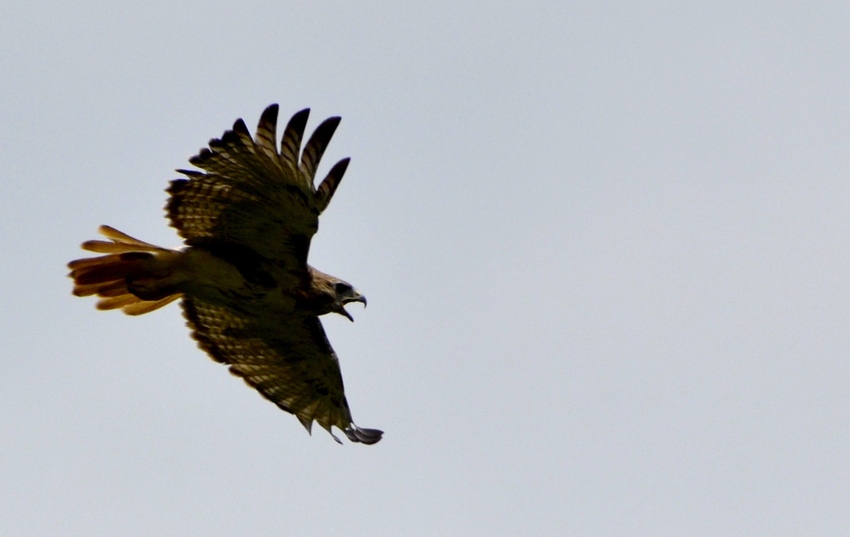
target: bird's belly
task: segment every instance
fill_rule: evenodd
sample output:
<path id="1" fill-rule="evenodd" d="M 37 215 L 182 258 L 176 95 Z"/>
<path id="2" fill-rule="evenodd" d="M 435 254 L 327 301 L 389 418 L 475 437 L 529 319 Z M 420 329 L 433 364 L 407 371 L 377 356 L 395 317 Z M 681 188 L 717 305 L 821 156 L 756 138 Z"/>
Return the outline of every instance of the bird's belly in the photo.
<path id="1" fill-rule="evenodd" d="M 247 280 L 237 267 L 225 260 L 202 250 L 191 249 L 187 251 L 183 292 L 188 295 L 198 298 L 208 303 L 225 306 L 239 310 L 250 304 L 252 311 L 266 311 L 270 313 L 291 312 L 295 307 L 295 300 L 278 285 L 270 286 Z"/>

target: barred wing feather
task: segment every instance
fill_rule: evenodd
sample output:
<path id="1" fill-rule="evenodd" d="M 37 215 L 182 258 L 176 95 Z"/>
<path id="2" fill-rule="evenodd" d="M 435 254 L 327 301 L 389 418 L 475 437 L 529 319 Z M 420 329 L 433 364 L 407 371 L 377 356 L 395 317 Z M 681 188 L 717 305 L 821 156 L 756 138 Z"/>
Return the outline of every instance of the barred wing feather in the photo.
<path id="1" fill-rule="evenodd" d="M 294 414 L 309 432 L 314 420 L 330 433 L 332 426 L 342 430 L 351 441 L 372 444 L 380 440 L 382 432 L 374 429 L 360 429 L 353 423 L 349 406 L 344 394 L 343 382 L 337 358 L 317 317 L 294 314 L 275 318 L 267 316 L 258 317 L 202 302 L 196 298 L 184 297 L 182 304 L 185 316 L 196 340 L 215 360 L 229 365 L 231 373 L 242 378 L 262 395 L 287 412 Z"/>

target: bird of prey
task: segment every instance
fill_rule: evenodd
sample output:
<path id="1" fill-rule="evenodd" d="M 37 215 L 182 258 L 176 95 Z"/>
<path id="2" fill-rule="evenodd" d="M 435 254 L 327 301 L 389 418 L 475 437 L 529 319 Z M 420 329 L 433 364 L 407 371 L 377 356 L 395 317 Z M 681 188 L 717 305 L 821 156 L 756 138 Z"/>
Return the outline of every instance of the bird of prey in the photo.
<path id="1" fill-rule="evenodd" d="M 74 296 L 98 296 L 97 309 L 120 309 L 129 316 L 147 313 L 180 299 L 187 323 L 200 347 L 281 409 L 294 414 L 309 432 L 314 420 L 334 437 L 331 427 L 341 429 L 350 441 L 366 444 L 378 443 L 383 432 L 355 426 L 345 394 L 338 359 L 326 336 L 318 316 L 334 312 L 353 320 L 343 306 L 354 301 L 366 304 L 366 299 L 349 283 L 315 269 L 306 263 L 311 239 L 318 229 L 318 217 L 327 207 L 349 163 L 348 157 L 335 164 L 317 187 L 314 180 L 319 162 L 341 118 L 333 116 L 319 125 L 301 149 L 309 108 L 296 113 L 285 127 L 278 150 L 276 131 L 278 107 L 275 103 L 262 112 L 254 139 L 241 118 L 218 139 L 214 139 L 189 162 L 199 170 L 176 170 L 186 177 L 171 181 L 165 212 L 185 242 L 182 250 L 165 249 L 136 239 L 106 225 L 98 230 L 109 239 L 83 242 L 82 249 L 104 255 L 69 262 Z"/>

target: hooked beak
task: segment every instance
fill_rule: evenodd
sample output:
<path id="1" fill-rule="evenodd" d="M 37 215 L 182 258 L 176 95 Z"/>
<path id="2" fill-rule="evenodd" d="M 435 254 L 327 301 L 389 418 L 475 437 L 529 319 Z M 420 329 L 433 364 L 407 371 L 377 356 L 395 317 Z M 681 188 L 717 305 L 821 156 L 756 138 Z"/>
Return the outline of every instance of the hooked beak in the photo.
<path id="1" fill-rule="evenodd" d="M 365 296 L 361 295 L 355 291 L 353 291 L 351 296 L 346 297 L 342 299 L 342 303 L 339 308 L 337 312 L 348 318 L 351 322 L 355 322 L 354 321 L 353 317 L 345 310 L 344 305 L 353 302 L 359 302 L 363 303 L 365 309 L 367 304 L 367 300 Z"/>

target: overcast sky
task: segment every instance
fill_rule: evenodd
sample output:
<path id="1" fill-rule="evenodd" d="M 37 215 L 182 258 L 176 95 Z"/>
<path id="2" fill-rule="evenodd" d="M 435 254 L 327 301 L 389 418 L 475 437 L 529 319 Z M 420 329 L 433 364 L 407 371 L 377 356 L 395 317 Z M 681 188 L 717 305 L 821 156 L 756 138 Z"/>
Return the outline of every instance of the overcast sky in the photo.
<path id="1" fill-rule="evenodd" d="M 0 338 L 0 533 L 11 536 L 544 535 L 598 536 L 841 535 L 850 527 L 850 8 L 846 2 L 550 2 L 496 3 L 302 2 L 147 2 L 133 8 L 111 2 L 7 2 L 0 11 Z M 94 300 L 71 297 L 65 265 L 102 223 L 166 247 L 181 244 L 162 211 L 167 183 L 195 152 L 241 117 L 253 128 L 263 108 L 279 101 L 283 118 L 311 106 L 310 129 L 332 114 L 343 118 L 319 175 L 344 156 L 353 160 L 311 246 L 311 264 L 353 283 L 369 298 L 369 309 L 351 307 L 355 324 L 339 317 L 323 321 L 340 359 L 355 421 L 386 432 L 377 446 L 338 445 L 318 427 L 310 437 L 296 419 L 261 398 L 195 347 L 176 305 L 139 318 L 94 310 Z"/>

